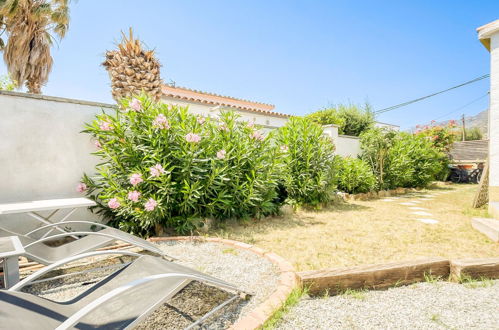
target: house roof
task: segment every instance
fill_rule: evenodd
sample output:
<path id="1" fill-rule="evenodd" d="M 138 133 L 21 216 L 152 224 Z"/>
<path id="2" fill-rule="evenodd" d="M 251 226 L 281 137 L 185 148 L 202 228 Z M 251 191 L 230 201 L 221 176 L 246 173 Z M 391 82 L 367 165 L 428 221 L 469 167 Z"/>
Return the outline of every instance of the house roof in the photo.
<path id="1" fill-rule="evenodd" d="M 479 39 L 486 48 L 490 51 L 490 38 L 493 34 L 498 32 L 499 30 L 499 20 L 495 20 L 495 21 L 489 23 L 478 28 L 477 27 L 478 37 Z"/>
<path id="2" fill-rule="evenodd" d="M 218 105 L 225 107 L 229 107 L 247 111 L 263 113 L 269 115 L 279 117 L 290 117 L 290 115 L 273 111 L 275 106 L 271 104 L 249 101 L 247 100 L 237 99 L 233 97 L 204 92 L 187 88 L 167 85 L 163 85 L 162 89 L 164 96 L 187 101 L 209 104 Z"/>
<path id="3" fill-rule="evenodd" d="M 282 117 L 291 117 L 289 115 L 272 111 L 275 107 L 274 105 L 251 101 L 215 94 L 181 87 L 166 85 L 162 86 L 163 95 L 167 97 L 194 102 L 235 108 L 246 111 L 261 113 L 273 116 Z"/>

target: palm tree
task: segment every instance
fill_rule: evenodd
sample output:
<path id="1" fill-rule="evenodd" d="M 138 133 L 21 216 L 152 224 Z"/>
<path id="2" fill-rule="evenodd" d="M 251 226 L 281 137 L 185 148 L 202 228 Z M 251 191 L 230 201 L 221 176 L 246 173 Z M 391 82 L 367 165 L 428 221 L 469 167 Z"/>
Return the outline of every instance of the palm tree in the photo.
<path id="1" fill-rule="evenodd" d="M 53 42 L 52 32 L 62 39 L 65 35 L 69 22 L 69 0 L 0 0 L 0 35 L 6 32 L 8 37 L 7 44 L 0 38 L 0 47 L 4 54 L 4 60 L 7 66 L 10 76 L 19 89 L 24 83 L 30 93 L 40 94 L 42 85 L 46 83 L 53 64 L 53 60 L 50 54 L 50 48 Z"/>
<path id="2" fill-rule="evenodd" d="M 160 76 L 160 69 L 161 65 L 155 56 L 154 50 L 145 50 L 139 39 L 134 39 L 131 27 L 128 38 L 124 33 L 121 42 L 116 50 L 107 51 L 105 60 L 103 64 L 110 76 L 111 80 L 112 94 L 115 100 L 119 101 L 121 98 L 128 97 L 138 94 L 142 91 L 146 92 L 156 100 L 161 99 L 163 82 Z"/>

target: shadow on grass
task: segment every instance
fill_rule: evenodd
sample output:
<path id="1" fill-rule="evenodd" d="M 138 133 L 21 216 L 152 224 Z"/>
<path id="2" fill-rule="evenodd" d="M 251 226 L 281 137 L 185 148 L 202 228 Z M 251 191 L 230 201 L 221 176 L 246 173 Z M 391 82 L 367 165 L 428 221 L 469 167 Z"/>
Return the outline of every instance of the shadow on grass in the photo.
<path id="1" fill-rule="evenodd" d="M 319 220 L 313 215 L 327 212 L 339 214 L 338 213 L 361 211 L 371 209 L 371 207 L 361 205 L 352 203 L 340 202 L 334 203 L 318 210 L 316 209 L 302 208 L 303 212 L 299 212 L 292 214 L 286 214 L 263 218 L 264 219 L 238 220 L 229 220 L 217 223 L 215 227 L 209 231 L 209 234 L 223 237 L 227 237 L 233 234 L 246 236 L 261 233 L 265 233 L 271 230 L 285 230 L 300 227 L 308 227 L 326 224 L 328 220 Z"/>
<path id="2" fill-rule="evenodd" d="M 357 204 L 353 202 L 335 202 L 319 209 L 307 208 L 303 208 L 304 211 L 317 213 L 326 212 L 333 212 L 340 213 L 354 211 L 361 211 L 370 209 L 373 208 L 368 206 Z"/>

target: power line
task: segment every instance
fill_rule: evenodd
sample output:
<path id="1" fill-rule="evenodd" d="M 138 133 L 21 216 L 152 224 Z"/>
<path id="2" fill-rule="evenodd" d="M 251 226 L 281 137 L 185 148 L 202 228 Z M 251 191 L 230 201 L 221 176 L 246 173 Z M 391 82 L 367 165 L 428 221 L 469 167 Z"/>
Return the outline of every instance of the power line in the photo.
<path id="1" fill-rule="evenodd" d="M 412 100 L 405 102 L 389 107 L 375 111 L 374 110 L 374 114 L 379 114 L 390 111 L 421 101 L 429 98 L 449 91 L 454 89 L 459 88 L 472 83 L 488 78 L 491 74 L 487 74 L 473 79 L 469 81 L 463 83 L 431 94 Z"/>
<path id="2" fill-rule="evenodd" d="M 458 108 L 437 118 L 433 120 L 435 120 L 436 121 L 445 117 L 449 115 L 459 111 L 476 102 L 480 100 L 489 94 L 489 92 L 488 92 L 483 95 L 473 100 Z"/>

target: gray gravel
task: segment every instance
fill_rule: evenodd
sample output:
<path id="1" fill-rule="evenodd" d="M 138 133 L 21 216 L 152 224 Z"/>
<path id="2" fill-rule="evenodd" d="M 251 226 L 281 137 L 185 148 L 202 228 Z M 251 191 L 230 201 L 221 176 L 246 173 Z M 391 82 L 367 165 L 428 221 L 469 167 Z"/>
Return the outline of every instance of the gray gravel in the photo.
<path id="1" fill-rule="evenodd" d="M 172 241 L 158 243 L 161 249 L 171 256 L 177 258 L 177 263 L 193 268 L 233 284 L 243 291 L 251 294 L 251 298 L 247 300 L 237 300 L 231 305 L 227 306 L 204 325 L 204 329 L 226 329 L 238 319 L 261 302 L 273 292 L 277 286 L 279 273 L 272 263 L 265 259 L 250 252 L 229 247 L 219 243 L 213 243 Z M 193 282 L 181 291 L 171 300 L 159 308 L 139 325 L 138 329 L 182 329 L 231 296 L 231 294 L 217 288 L 199 283 Z M 91 284 L 107 275 L 111 271 L 107 270 L 33 285 L 25 290 L 55 301 L 66 301 L 85 291 Z M 101 260 L 91 263 L 94 267 L 116 262 L 116 260 Z"/>
<path id="2" fill-rule="evenodd" d="M 371 291 L 324 298 L 304 298 L 286 314 L 278 325 L 277 329 L 411 329 L 499 329 L 499 280 L 466 285 L 446 282 L 428 283 L 420 283 L 409 286 L 394 288 L 384 291 Z"/>

